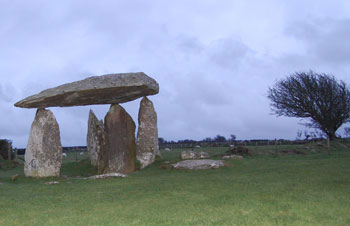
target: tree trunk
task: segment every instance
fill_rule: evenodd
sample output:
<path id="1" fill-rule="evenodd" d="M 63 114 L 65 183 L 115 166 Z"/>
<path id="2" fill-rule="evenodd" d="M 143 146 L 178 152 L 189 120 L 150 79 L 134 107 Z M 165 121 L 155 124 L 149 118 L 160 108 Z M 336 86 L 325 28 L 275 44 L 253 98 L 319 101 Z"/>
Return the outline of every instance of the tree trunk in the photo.
<path id="1" fill-rule="evenodd" d="M 330 138 L 328 135 L 327 140 L 327 149 L 329 156 L 331 154 L 330 149 Z"/>
<path id="2" fill-rule="evenodd" d="M 336 134 L 334 130 L 331 129 L 326 133 L 328 138 L 329 138 L 330 141 L 332 141 L 336 139 Z"/>

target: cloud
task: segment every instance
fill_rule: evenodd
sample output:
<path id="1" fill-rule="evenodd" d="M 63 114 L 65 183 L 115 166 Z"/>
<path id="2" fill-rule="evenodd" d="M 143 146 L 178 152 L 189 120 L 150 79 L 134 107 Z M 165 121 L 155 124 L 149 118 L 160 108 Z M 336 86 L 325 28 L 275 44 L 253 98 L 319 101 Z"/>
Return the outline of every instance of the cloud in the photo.
<path id="1" fill-rule="evenodd" d="M 279 118 L 271 116 L 265 90 L 277 80 L 295 71 L 313 69 L 317 71 L 331 72 L 348 82 L 347 74 L 350 68 L 347 62 L 350 50 L 348 45 L 349 5 L 344 1 L 335 1 L 330 4 L 315 2 L 296 3 L 271 0 L 263 2 L 237 1 L 177 1 L 167 2 L 158 0 L 152 1 L 105 1 L 101 4 L 94 1 L 61 1 L 57 2 L 37 1 L 1 1 L 0 6 L 0 29 L 1 41 L 0 66 L 2 70 L 0 90 L 0 137 L 13 139 L 16 146 L 25 147 L 35 110 L 13 108 L 14 102 L 45 89 L 91 76 L 111 73 L 144 71 L 160 83 L 160 94 L 149 97 L 154 103 L 158 116 L 159 134 L 168 140 L 189 139 L 201 139 L 219 134 L 227 136 L 233 133 L 240 139 L 261 138 L 294 138 L 299 125 L 297 119 Z M 62 144 L 66 146 L 86 144 L 88 110 L 92 108 L 101 120 L 110 106 L 98 106 L 63 108 L 51 108 L 60 124 Z M 139 99 L 123 105 L 137 123 Z"/>
<path id="2" fill-rule="evenodd" d="M 220 39 L 212 43 L 209 50 L 210 60 L 215 63 L 222 67 L 226 68 L 232 71 L 234 71 L 251 51 L 246 45 L 241 42 L 238 41 L 233 39 Z"/>
<path id="3" fill-rule="evenodd" d="M 350 33 L 349 29 L 347 29 L 350 25 L 350 19 L 346 18 L 341 20 L 329 19 L 321 19 L 308 21 L 298 22 L 294 24 L 287 29 L 287 32 L 298 40 L 303 42 L 304 47 L 307 55 L 311 56 L 321 63 L 333 64 L 337 65 L 346 63 L 350 57 L 350 45 L 348 41 L 350 37 Z"/>

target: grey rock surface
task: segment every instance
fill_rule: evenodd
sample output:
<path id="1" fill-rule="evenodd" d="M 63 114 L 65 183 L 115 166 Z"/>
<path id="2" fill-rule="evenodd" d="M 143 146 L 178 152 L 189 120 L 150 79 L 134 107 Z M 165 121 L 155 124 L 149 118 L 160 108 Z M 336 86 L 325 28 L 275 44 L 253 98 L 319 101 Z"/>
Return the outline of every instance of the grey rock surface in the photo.
<path id="1" fill-rule="evenodd" d="M 120 177 L 124 178 L 128 176 L 127 175 L 119 173 L 108 173 L 106 174 L 102 174 L 88 177 L 88 179 L 104 179 L 109 178 Z"/>
<path id="2" fill-rule="evenodd" d="M 105 163 L 104 167 L 99 167 L 99 173 L 112 173 L 119 172 L 117 173 L 127 174 L 136 171 L 136 153 L 135 132 L 136 126 L 133 120 L 129 114 L 118 104 L 111 105 L 111 106 L 109 111 L 105 117 L 104 123 L 105 141 L 105 153 L 101 156 L 102 160 L 100 161 Z"/>
<path id="3" fill-rule="evenodd" d="M 92 110 L 90 110 L 89 113 L 88 125 L 87 142 L 87 148 L 90 161 L 93 166 L 98 167 L 99 157 L 99 155 L 103 153 L 104 143 L 104 135 L 103 122 L 102 120 L 98 120 L 96 116 Z"/>
<path id="4" fill-rule="evenodd" d="M 25 108 L 41 108 L 58 106 L 60 107 L 89 105 L 100 104 L 109 104 L 122 103 L 134 100 L 140 97 L 144 96 L 157 94 L 159 91 L 159 86 L 157 82 L 142 72 L 137 73 L 130 73 L 112 74 L 90 77 L 83 80 L 65 84 L 57 87 L 48 89 L 43 91 L 38 94 L 30 96 L 16 103 L 15 106 Z"/>
<path id="5" fill-rule="evenodd" d="M 183 160 L 196 159 L 196 152 L 188 150 L 186 151 L 182 151 L 180 154 L 180 159 Z"/>
<path id="6" fill-rule="evenodd" d="M 223 156 L 222 159 L 239 159 L 239 160 L 243 159 L 243 156 L 237 155 L 232 154 L 234 155 Z"/>
<path id="7" fill-rule="evenodd" d="M 157 115 L 152 102 L 146 97 L 144 97 L 141 102 L 140 105 L 138 117 L 138 121 L 139 125 L 138 129 L 136 147 L 136 159 L 140 162 L 141 166 L 140 167 L 141 169 L 151 164 L 155 161 L 157 155 L 161 155 L 160 154 L 158 143 Z"/>
<path id="8" fill-rule="evenodd" d="M 172 165 L 174 169 L 183 169 L 196 170 L 207 169 L 218 168 L 224 166 L 224 164 L 222 160 L 214 160 L 207 159 L 203 160 L 185 160 Z"/>
<path id="9" fill-rule="evenodd" d="M 206 159 L 210 157 L 208 153 L 206 152 L 202 152 L 204 151 L 199 152 L 188 150 L 186 151 L 182 151 L 180 154 L 180 159 L 184 160 L 195 159 Z"/>
<path id="10" fill-rule="evenodd" d="M 58 181 L 48 181 L 50 182 L 45 182 L 45 184 L 50 185 L 60 184 L 59 183 Z"/>
<path id="11" fill-rule="evenodd" d="M 62 160 L 62 147 L 60 139 L 60 134 L 59 127 L 53 113 L 49 110 L 42 109 L 38 109 L 34 120 L 32 124 L 28 143 L 26 148 L 25 157 L 25 161 L 24 172 L 25 176 L 34 177 L 48 177 L 59 176 Z"/>

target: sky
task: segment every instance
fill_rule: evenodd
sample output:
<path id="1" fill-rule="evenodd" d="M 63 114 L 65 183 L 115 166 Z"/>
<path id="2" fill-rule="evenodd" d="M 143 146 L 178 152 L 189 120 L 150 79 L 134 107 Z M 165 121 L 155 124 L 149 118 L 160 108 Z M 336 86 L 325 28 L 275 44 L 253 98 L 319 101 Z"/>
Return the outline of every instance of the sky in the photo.
<path id="1" fill-rule="evenodd" d="M 298 1 L 276 0 L 257 1 L 249 0 L 180 0 L 174 1 L 152 0 L 108 0 L 94 1 L 88 0 L 60 1 L 33 0 L 29 1 L 0 0 L 0 139 L 11 139 L 15 147 L 26 147 L 36 110 L 13 107 L 15 102 L 46 89 L 92 76 L 114 73 L 144 72 L 158 82 L 160 87 L 159 94 L 149 97 L 153 102 L 158 115 L 159 136 L 167 140 L 193 139 L 199 140 L 220 134 L 228 138 L 232 133 L 239 139 L 295 139 L 297 131 L 305 129 L 297 118 L 277 117 L 271 114 L 270 103 L 267 97 L 267 91 L 276 81 L 296 72 L 312 70 L 330 74 L 350 85 L 350 1 L 344 0 L 320 0 Z M 59 123 L 62 146 L 86 145 L 87 124 L 89 109 L 93 109 L 99 119 L 103 119 L 109 108 L 108 104 L 82 107 L 50 108 Z M 122 105 L 132 116 L 136 124 L 140 99 Z"/>

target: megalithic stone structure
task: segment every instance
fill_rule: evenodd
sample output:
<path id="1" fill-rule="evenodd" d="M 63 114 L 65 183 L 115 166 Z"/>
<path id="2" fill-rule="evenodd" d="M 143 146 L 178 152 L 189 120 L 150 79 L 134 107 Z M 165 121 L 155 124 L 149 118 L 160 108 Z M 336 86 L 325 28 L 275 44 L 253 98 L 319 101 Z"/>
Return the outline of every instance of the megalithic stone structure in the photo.
<path id="1" fill-rule="evenodd" d="M 98 168 L 99 168 L 99 162 L 101 158 L 102 157 L 99 156 L 103 154 L 104 142 L 104 135 L 103 122 L 102 120 L 98 120 L 96 116 L 92 110 L 90 110 L 89 113 L 88 125 L 87 142 L 87 147 L 89 158 L 91 162 L 92 165 Z"/>
<path id="2" fill-rule="evenodd" d="M 104 123 L 105 135 L 105 154 L 104 158 L 106 162 L 106 166 L 102 173 L 109 173 L 116 172 L 126 174 L 136 171 L 136 153 L 135 132 L 136 126 L 133 120 L 129 114 L 118 104 L 114 104 L 110 107 L 109 111 L 105 117 Z"/>
<path id="3" fill-rule="evenodd" d="M 32 124 L 28 143 L 26 148 L 25 157 L 25 161 L 24 172 L 25 176 L 34 177 L 48 177 L 59 176 L 62 160 L 62 148 L 60 138 L 60 133 L 58 124 L 53 114 L 50 110 L 38 109 L 34 120 Z"/>
<path id="4" fill-rule="evenodd" d="M 87 141 L 90 154 L 91 163 L 97 166 L 99 173 L 114 172 L 127 173 L 135 171 L 136 160 L 135 124 L 129 114 L 118 104 L 134 100 L 140 97 L 157 94 L 159 91 L 159 86 L 157 82 L 142 72 L 136 73 L 128 73 L 112 74 L 90 77 L 83 80 L 66 84 L 45 90 L 37 94 L 28 97 L 16 103 L 14 106 L 24 108 L 38 108 L 37 114 L 33 123 L 26 154 L 25 163 L 25 175 L 38 177 L 53 176 L 58 176 L 61 165 L 62 150 L 58 125 L 51 111 L 43 109 L 49 107 L 57 107 L 80 106 L 98 104 L 112 104 L 110 110 L 107 114 L 105 120 L 104 129 L 100 122 L 91 115 L 91 122 L 89 119 L 89 127 L 95 127 L 94 130 L 89 130 Z M 43 154 L 43 150 L 48 150 L 44 153 Z"/>
<path id="5" fill-rule="evenodd" d="M 139 127 L 138 127 L 136 147 L 136 156 L 141 165 L 141 169 L 153 163 L 158 155 L 160 156 L 160 153 L 158 143 L 157 115 L 152 102 L 145 96 L 140 103 L 138 118 Z"/>

